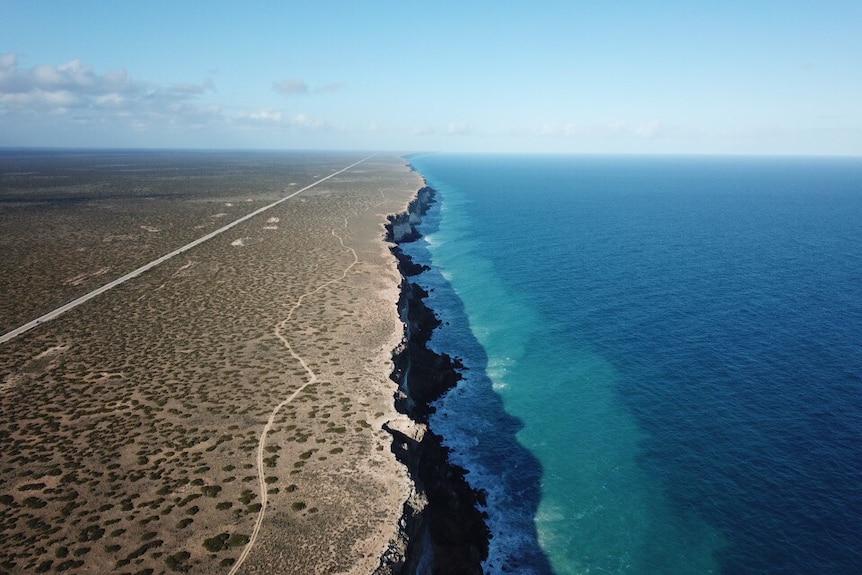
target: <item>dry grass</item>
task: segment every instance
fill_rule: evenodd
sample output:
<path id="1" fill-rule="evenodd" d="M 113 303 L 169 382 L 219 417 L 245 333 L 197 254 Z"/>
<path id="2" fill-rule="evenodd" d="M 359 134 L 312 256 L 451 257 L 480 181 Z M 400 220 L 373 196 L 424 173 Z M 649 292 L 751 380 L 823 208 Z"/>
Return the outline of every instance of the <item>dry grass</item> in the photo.
<path id="1" fill-rule="evenodd" d="M 264 471 L 268 502 L 261 533 L 240 573 L 292 573 L 371 572 L 395 531 L 406 489 L 405 473 L 391 456 L 382 423 L 393 416 L 389 353 L 401 335 L 394 305 L 397 274 L 381 239 L 383 215 L 402 210 L 420 182 L 394 158 L 376 158 L 291 200 L 44 325 L 2 346 L 0 369 L 0 572 L 227 573 L 246 545 L 261 506 L 255 457 L 262 429 L 274 407 L 310 380 L 307 372 L 276 335 L 276 325 L 318 378 L 278 412 L 264 446 Z M 188 241 L 229 217 L 241 215 L 288 192 L 350 163 L 341 157 L 307 163 L 293 174 L 257 173 L 259 188 L 247 181 L 235 189 L 223 182 L 208 195 L 140 201 L 117 207 L 112 199 L 64 206 L 5 206 L 0 213 L 0 231 L 17 233 L 34 263 L 18 263 L 15 253 L 3 249 L 3 275 L 36 277 L 3 280 L 4 331 Z M 355 258 L 359 258 L 344 280 L 336 281 Z M 305 295 L 287 323 L 288 312 Z M 61 219 L 67 228 L 51 227 Z"/>

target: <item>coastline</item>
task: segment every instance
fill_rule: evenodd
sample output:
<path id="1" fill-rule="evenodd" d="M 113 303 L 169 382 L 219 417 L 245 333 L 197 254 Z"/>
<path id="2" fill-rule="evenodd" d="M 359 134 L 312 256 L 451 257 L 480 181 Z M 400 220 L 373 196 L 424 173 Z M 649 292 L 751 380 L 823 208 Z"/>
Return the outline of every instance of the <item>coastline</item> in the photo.
<path id="1" fill-rule="evenodd" d="M 466 471 L 449 461 L 449 449 L 442 445 L 442 438 L 428 426 L 428 416 L 435 410 L 431 404 L 459 382 L 462 366 L 458 360 L 430 350 L 427 344 L 440 322 L 433 311 L 423 301 L 429 294 L 409 278 L 421 274 L 425 267 L 415 263 L 399 246 L 422 237 L 417 228 L 423 216 L 435 201 L 436 192 L 426 185 L 419 189 L 405 211 L 388 218 L 386 241 L 392 243 L 391 251 L 395 257 L 401 278 L 397 309 L 404 326 L 403 340 L 392 353 L 394 367 L 391 377 L 398 385 L 395 395 L 395 409 L 409 418 L 410 424 L 397 420 L 384 425 L 384 429 L 392 435 L 392 452 L 407 469 L 414 485 L 410 496 L 404 505 L 398 538 L 386 552 L 375 575 L 411 575 L 421 573 L 482 574 L 482 563 L 488 556 L 490 536 L 485 514 L 478 507 L 485 504 L 484 493 L 471 488 L 465 479 Z"/>
<path id="2" fill-rule="evenodd" d="M 439 321 L 423 301 L 426 294 L 409 279 L 423 270 L 397 247 L 420 237 L 416 228 L 434 196 L 403 158 L 378 157 L 251 219 L 63 315 L 5 343 L 0 369 L 1 461 L 10 472 L 0 482 L 1 549 L 12 572 L 60 568 L 95 574 L 110 566 L 117 570 L 175 569 L 206 573 L 318 572 L 327 569 L 347 573 L 479 573 L 488 551 L 488 531 L 479 508 L 484 496 L 467 486 L 462 469 L 452 466 L 440 437 L 427 428 L 433 402 L 461 379 L 459 362 L 429 351 L 426 345 Z M 48 258 L 72 250 L 91 259 L 77 262 L 60 258 L 39 277 L 50 297 L 41 298 L 25 281 L 33 270 L 25 266 L 5 284 L 25 313 L 38 316 L 36 304 L 88 292 L 121 272 L 188 243 L 235 215 L 249 213 L 301 189 L 320 176 L 300 158 L 279 155 L 240 187 L 213 166 L 222 156 L 150 160 L 133 155 L 111 161 L 143 161 L 147 171 L 120 178 L 128 189 L 157 184 L 163 195 L 145 202 L 153 190 L 72 204 L 17 206 L 16 244 Z M 212 173 L 204 187 L 188 184 L 201 165 Z M 69 220 L 78 235 L 42 232 Z M 350 158 L 325 158 L 331 172 L 350 164 Z M 115 173 L 97 170 L 88 181 L 92 187 Z M 158 180 L 162 170 L 180 169 L 179 180 Z M 38 181 L 25 181 L 35 194 L 49 194 Z M 104 216 L 119 211 L 131 214 L 125 219 Z M 9 312 L 5 321 L 16 325 L 18 316 Z"/>
<path id="3" fill-rule="evenodd" d="M 396 310 L 399 279 L 396 263 L 381 239 L 386 216 L 403 209 L 422 182 L 398 157 L 382 155 L 249 220 L 63 315 L 3 344 L 0 360 L 0 400 L 3 477 L 0 481 L 0 554 L 9 573 L 63 569 L 83 573 L 187 570 L 191 573 L 246 573 L 373 572 L 396 532 L 411 483 L 404 466 L 393 457 L 384 423 L 401 418 L 393 406 L 389 361 L 404 332 Z M 354 155 L 321 155 L 317 164 L 293 154 L 238 159 L 249 175 L 239 187 L 224 154 L 150 158 L 135 155 L 85 158 L 76 162 L 140 162 L 147 171 L 127 173 L 100 168 L 69 196 L 83 195 L 106 181 L 137 192 L 99 195 L 86 202 L 59 202 L 36 176 L 20 181 L 41 201 L 7 208 L 0 218 L 14 232 L 4 259 L 17 274 L 6 275 L 3 286 L 18 299 L 3 302 L 7 324 L 16 324 L 18 307 L 29 315 L 57 299 L 83 292 L 212 230 L 230 218 L 255 211 L 356 160 Z M 31 288 L 29 260 L 14 261 L 24 248 L 42 257 L 41 291 Z M 58 158 L 40 159 L 36 170 L 61 169 Z M 177 177 L 159 179 L 165 170 Z"/>

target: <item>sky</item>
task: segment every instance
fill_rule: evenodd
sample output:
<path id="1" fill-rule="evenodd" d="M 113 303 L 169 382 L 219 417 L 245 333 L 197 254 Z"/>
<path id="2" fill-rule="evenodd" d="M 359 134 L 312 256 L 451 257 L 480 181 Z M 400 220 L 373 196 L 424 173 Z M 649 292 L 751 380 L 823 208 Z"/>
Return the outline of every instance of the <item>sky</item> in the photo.
<path id="1" fill-rule="evenodd" d="M 155 0 L 145 2 L 0 0 L 0 147 L 299 149 L 545 153 L 862 155 L 862 2 L 858 0 L 729 0 L 706 2 L 688 0 L 448 1 L 425 2 L 293 0 L 251 2 Z"/>

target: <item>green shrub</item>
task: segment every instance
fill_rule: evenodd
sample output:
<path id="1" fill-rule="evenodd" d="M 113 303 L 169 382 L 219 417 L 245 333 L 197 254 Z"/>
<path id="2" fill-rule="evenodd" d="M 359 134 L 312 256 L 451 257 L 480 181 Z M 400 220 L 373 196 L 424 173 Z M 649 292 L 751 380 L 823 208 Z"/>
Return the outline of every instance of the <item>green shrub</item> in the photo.
<path id="1" fill-rule="evenodd" d="M 66 571 L 72 569 L 76 569 L 80 567 L 84 564 L 84 560 L 74 560 L 70 559 L 63 562 L 58 565 L 55 570 L 59 572 Z"/>
<path id="2" fill-rule="evenodd" d="M 193 523 L 193 519 L 191 518 L 184 518 L 177 523 L 176 527 L 179 529 L 183 529 Z"/>
<path id="3" fill-rule="evenodd" d="M 36 497 L 32 496 L 27 498 L 22 503 L 27 507 L 35 509 L 42 508 L 46 506 L 48 502 L 43 499 Z"/>
<path id="4" fill-rule="evenodd" d="M 81 542 L 90 541 L 95 541 L 100 539 L 104 535 L 105 531 L 104 529 L 96 525 L 92 525 L 87 527 L 83 530 L 79 536 L 78 540 Z"/>
<path id="5" fill-rule="evenodd" d="M 227 544 L 230 547 L 235 547 L 247 545 L 250 540 L 250 537 L 246 535 L 240 534 L 233 534 L 228 541 Z"/>
<path id="6" fill-rule="evenodd" d="M 227 543 L 230 538 L 230 534 L 226 533 L 222 533 L 214 537 L 206 539 L 203 544 L 206 549 L 212 553 L 215 553 L 220 551 L 227 546 Z"/>
<path id="7" fill-rule="evenodd" d="M 185 551 L 180 551 L 167 557 L 165 562 L 168 568 L 173 571 L 184 572 L 190 571 L 191 566 L 187 563 L 191 556 L 189 552 Z"/>
<path id="8" fill-rule="evenodd" d="M 204 495 L 208 497 L 216 497 L 222 489 L 222 487 L 217 485 L 213 485 L 211 486 L 203 486 L 201 489 Z"/>
<path id="9" fill-rule="evenodd" d="M 135 559 L 143 555 L 148 551 L 163 545 L 163 541 L 159 540 L 153 540 L 146 543 L 128 555 L 126 559 L 131 560 Z"/>

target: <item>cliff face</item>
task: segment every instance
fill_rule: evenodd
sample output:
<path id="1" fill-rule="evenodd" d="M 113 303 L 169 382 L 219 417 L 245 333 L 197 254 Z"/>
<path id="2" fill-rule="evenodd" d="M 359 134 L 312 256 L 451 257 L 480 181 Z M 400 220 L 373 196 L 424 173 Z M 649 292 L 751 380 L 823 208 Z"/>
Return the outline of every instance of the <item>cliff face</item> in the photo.
<path id="1" fill-rule="evenodd" d="M 407 211 L 395 215 L 389 216 L 389 222 L 386 226 L 387 232 L 387 241 L 397 244 L 414 241 L 421 236 L 415 227 L 421 222 L 421 217 L 425 214 L 433 201 L 435 192 L 432 188 L 426 186 L 417 191 L 416 197 L 408 204 Z"/>
<path id="2" fill-rule="evenodd" d="M 416 227 L 434 200 L 435 191 L 428 187 L 422 187 L 406 212 L 390 217 L 387 226 L 387 239 L 397 245 L 391 249 L 397 258 L 402 280 L 398 310 L 406 328 L 402 343 L 393 353 L 394 369 L 392 377 L 398 384 L 395 400 L 397 409 L 414 421 L 410 426 L 386 426 L 393 437 L 393 451 L 398 459 L 406 465 L 415 485 L 415 492 L 405 504 L 401 528 L 401 541 L 390 549 L 378 570 L 377 575 L 482 574 L 481 563 L 487 556 L 490 534 L 483 514 L 477 507 L 484 502 L 482 494 L 472 489 L 465 480 L 465 471 L 449 462 L 449 450 L 442 445 L 441 438 L 428 427 L 428 416 L 435 409 L 430 404 L 440 397 L 461 379 L 459 362 L 444 354 L 438 354 L 428 349 L 427 344 L 433 331 L 440 323 L 434 312 L 423 303 L 428 293 L 408 279 L 426 269 L 416 263 L 397 246 L 420 238 Z"/>

